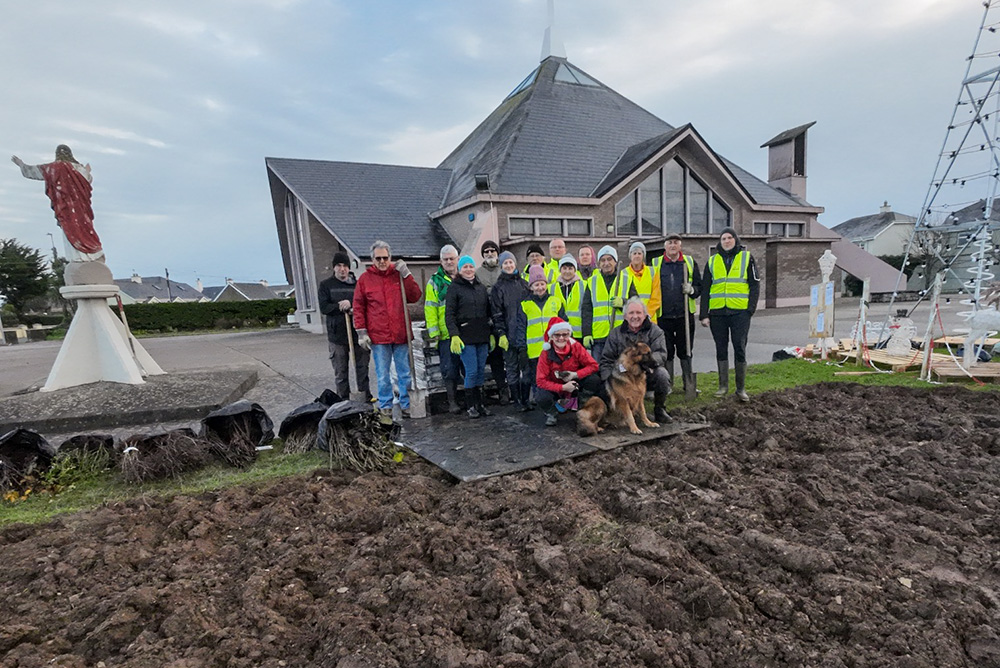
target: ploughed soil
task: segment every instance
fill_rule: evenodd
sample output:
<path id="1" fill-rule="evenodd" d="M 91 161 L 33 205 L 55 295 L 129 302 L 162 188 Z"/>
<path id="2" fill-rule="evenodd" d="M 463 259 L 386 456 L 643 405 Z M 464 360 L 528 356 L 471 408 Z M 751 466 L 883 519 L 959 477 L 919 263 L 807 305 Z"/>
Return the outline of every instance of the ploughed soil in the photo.
<path id="1" fill-rule="evenodd" d="M 949 387 L 927 390 L 829 384 L 761 395 L 745 406 L 729 398 L 706 413 L 715 428 L 478 483 L 455 484 L 445 473 L 412 457 L 387 475 L 321 471 L 261 488 L 235 488 L 194 497 L 139 500 L 57 519 L 44 526 L 11 526 L 0 531 L 0 663 L 4 666 L 256 667 L 663 666 L 892 666 L 897 667 L 1000 666 L 1000 394 Z M 470 429 L 488 430 L 488 418 L 471 424 Z"/>

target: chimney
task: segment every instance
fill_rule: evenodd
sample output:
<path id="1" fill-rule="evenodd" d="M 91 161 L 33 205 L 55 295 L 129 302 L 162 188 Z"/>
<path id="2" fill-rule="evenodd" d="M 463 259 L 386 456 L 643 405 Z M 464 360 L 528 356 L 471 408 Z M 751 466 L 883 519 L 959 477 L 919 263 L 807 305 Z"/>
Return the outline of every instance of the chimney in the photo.
<path id="1" fill-rule="evenodd" d="M 880 208 L 880 213 L 882 214 L 891 213 L 892 209 L 890 205 L 888 205 L 887 199 L 886 201 L 885 199 L 883 204 Z"/>
<path id="2" fill-rule="evenodd" d="M 196 289 L 199 293 L 203 292 L 203 284 L 200 278 L 199 277 L 196 281 Z"/>
<path id="3" fill-rule="evenodd" d="M 269 284 L 267 280 L 265 279 L 260 279 L 259 283 L 263 286 L 265 287 L 269 287 Z"/>
<path id="4" fill-rule="evenodd" d="M 133 283 L 141 284 L 142 282 L 142 278 L 137 274 L 133 272 L 133 273 L 130 279 Z"/>
<path id="5" fill-rule="evenodd" d="M 231 285 L 235 282 L 231 278 L 227 277 L 226 280 L 227 285 Z"/>
<path id="6" fill-rule="evenodd" d="M 781 133 L 762 145 L 761 148 L 768 148 L 768 163 L 769 167 L 768 184 L 804 201 L 806 200 L 806 170 L 807 144 L 806 137 L 808 129 L 814 125 L 814 121 Z"/>

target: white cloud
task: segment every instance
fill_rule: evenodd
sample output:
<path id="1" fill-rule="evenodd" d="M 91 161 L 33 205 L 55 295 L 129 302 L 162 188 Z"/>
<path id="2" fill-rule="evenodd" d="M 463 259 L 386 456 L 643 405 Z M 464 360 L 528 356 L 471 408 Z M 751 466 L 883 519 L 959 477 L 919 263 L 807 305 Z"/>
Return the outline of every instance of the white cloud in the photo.
<path id="1" fill-rule="evenodd" d="M 107 138 L 118 139 L 135 142 L 158 148 L 164 148 L 168 145 L 160 140 L 141 136 L 134 131 L 92 125 L 75 121 L 57 121 L 56 125 L 75 132 L 80 132 Z"/>
<path id="2" fill-rule="evenodd" d="M 464 123 L 455 126 L 439 129 L 410 125 L 388 137 L 387 141 L 378 146 L 378 150 L 385 156 L 385 160 L 392 163 L 421 166 L 435 166 L 445 157 L 477 126 L 473 123 Z"/>

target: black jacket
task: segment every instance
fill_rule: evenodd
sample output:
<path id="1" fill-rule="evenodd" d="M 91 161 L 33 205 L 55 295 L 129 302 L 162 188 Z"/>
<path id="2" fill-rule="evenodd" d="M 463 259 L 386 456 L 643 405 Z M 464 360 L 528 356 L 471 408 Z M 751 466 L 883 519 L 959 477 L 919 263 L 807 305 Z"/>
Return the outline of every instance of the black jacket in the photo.
<path id="1" fill-rule="evenodd" d="M 334 275 L 320 282 L 318 290 L 318 301 L 320 310 L 326 317 L 326 328 L 328 341 L 340 345 L 348 345 L 346 319 L 338 304 L 342 300 L 347 300 L 352 302 L 356 283 L 353 273 L 351 273 L 346 282 L 338 280 Z M 357 335 L 354 331 L 353 337 L 355 344 L 357 341 Z"/>
<path id="2" fill-rule="evenodd" d="M 668 354 L 664 333 L 659 327 L 651 322 L 648 316 L 637 332 L 631 332 L 628 322 L 623 322 L 620 326 L 613 328 L 608 336 L 599 362 L 601 379 L 606 381 L 610 378 L 620 356 L 626 348 L 637 343 L 645 343 L 650 347 L 653 359 L 657 366 L 665 366 Z"/>
<path id="3" fill-rule="evenodd" d="M 699 319 L 704 319 L 712 315 L 732 315 L 742 312 L 727 308 L 717 309 L 710 312 L 709 308 L 711 287 L 713 280 L 711 269 L 711 256 L 705 267 L 703 276 Z M 752 254 L 749 259 L 747 274 L 749 292 L 747 313 L 752 316 L 756 310 L 759 298 L 759 279 L 755 261 Z M 721 254 L 727 271 L 731 269 L 733 261 L 737 253 L 746 249 L 738 242 L 731 251 L 724 251 L 719 243 L 716 247 L 716 252 Z"/>
<path id="4" fill-rule="evenodd" d="M 466 345 L 489 343 L 489 338 L 493 332 L 490 302 L 486 287 L 475 277 L 471 282 L 457 274 L 448 289 L 446 299 L 445 319 L 449 334 L 453 336 L 458 335 Z"/>
<path id="5" fill-rule="evenodd" d="M 671 261 L 664 255 L 657 278 L 660 282 L 661 296 L 661 314 L 658 318 L 679 318 L 688 313 L 686 306 L 688 296 L 683 294 L 682 289 L 683 283 L 687 282 L 687 266 L 683 256 L 679 257 L 677 261 Z M 691 283 L 694 289 L 693 297 L 697 299 L 701 293 L 702 281 L 697 262 L 692 259 L 692 272 Z"/>
<path id="6" fill-rule="evenodd" d="M 519 329 L 518 323 L 524 314 L 520 304 L 530 293 L 527 282 L 516 272 L 510 274 L 504 273 L 500 274 L 490 293 L 490 298 L 493 326 L 498 336 L 508 336 L 509 344 L 514 347 L 526 347 L 526 341 L 523 336 L 523 330 Z M 519 330 L 522 338 L 517 340 Z"/>

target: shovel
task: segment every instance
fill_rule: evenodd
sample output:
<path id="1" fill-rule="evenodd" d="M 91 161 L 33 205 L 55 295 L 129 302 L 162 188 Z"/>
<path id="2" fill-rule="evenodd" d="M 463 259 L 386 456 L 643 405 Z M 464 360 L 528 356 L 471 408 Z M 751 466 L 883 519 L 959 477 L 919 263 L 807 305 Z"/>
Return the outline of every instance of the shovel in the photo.
<path id="1" fill-rule="evenodd" d="M 685 307 L 684 319 L 685 341 L 685 346 L 688 357 L 690 372 L 683 375 L 683 380 L 685 391 L 685 401 L 694 401 L 697 397 L 697 381 L 696 374 L 693 370 L 693 349 L 691 333 L 690 314 Z"/>
<path id="2" fill-rule="evenodd" d="M 355 401 L 364 402 L 366 398 L 358 389 L 358 383 L 355 350 L 353 341 L 354 333 L 351 317 L 349 312 L 344 312 L 347 333 L 347 337 L 349 344 L 349 367 L 348 374 L 349 378 L 350 400 Z"/>

